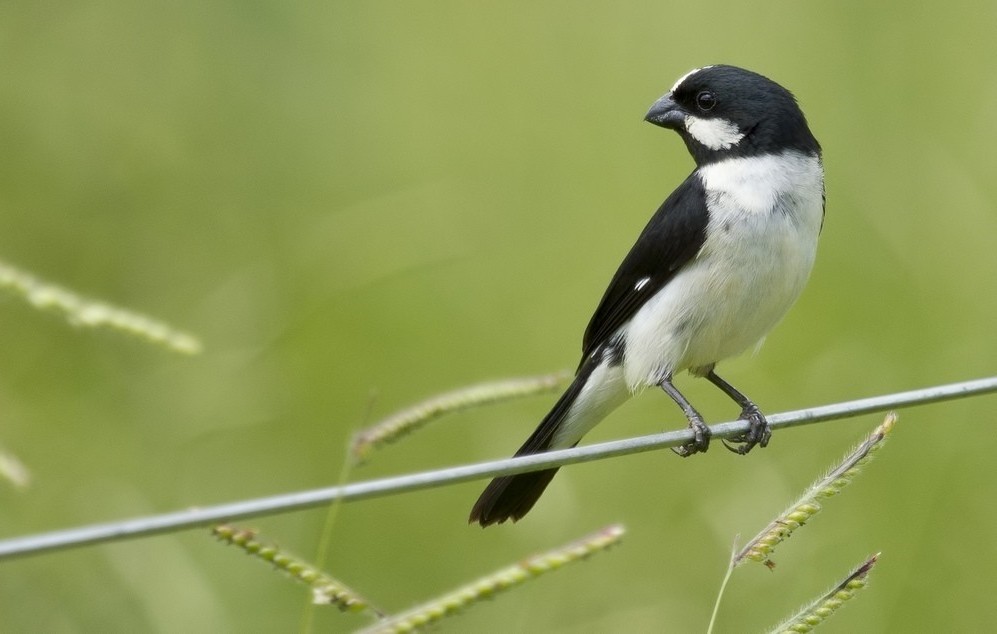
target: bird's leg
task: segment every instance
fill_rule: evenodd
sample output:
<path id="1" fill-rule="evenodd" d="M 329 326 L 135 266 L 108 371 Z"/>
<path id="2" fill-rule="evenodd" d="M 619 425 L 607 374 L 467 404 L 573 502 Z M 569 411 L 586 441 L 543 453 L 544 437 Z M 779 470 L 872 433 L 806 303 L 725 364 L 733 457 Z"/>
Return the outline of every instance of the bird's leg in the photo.
<path id="1" fill-rule="evenodd" d="M 686 398 L 672 385 L 672 377 L 669 373 L 659 384 L 662 389 L 679 405 L 688 420 L 689 427 L 694 432 L 694 438 L 691 442 L 671 449 L 681 457 L 687 457 L 696 453 L 708 451 L 711 434 L 709 427 L 705 423 L 702 417 Z"/>
<path id="2" fill-rule="evenodd" d="M 729 450 L 742 455 L 746 454 L 757 445 L 766 448 L 771 436 L 771 429 L 769 423 L 756 405 L 748 398 L 716 374 L 711 367 L 705 377 L 738 404 L 742 407 L 740 418 L 747 421 L 749 425 L 748 431 L 732 439 L 732 444 L 723 439 L 724 444 Z"/>

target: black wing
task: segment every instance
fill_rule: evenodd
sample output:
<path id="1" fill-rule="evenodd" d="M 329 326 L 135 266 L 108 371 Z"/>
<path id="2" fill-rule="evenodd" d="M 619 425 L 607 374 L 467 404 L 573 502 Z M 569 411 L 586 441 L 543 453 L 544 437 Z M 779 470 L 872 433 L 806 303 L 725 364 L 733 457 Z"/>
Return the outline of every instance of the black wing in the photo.
<path id="1" fill-rule="evenodd" d="M 583 340 L 583 361 L 604 343 L 637 312 L 640 307 L 670 281 L 678 270 L 697 255 L 705 240 L 708 217 L 705 188 L 697 174 L 693 172 L 662 204 L 650 220 L 613 277 L 586 329 Z"/>

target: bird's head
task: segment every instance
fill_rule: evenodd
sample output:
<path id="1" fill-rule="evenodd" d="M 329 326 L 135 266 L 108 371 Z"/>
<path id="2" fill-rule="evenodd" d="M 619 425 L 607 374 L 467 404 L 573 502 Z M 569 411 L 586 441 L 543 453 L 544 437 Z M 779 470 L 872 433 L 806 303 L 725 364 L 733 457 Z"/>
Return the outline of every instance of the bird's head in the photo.
<path id="1" fill-rule="evenodd" d="M 820 146 L 810 131 L 805 118 L 792 94 L 780 85 L 759 74 L 735 66 L 715 65 L 693 70 L 680 78 L 669 92 L 655 102 L 645 116 L 645 120 L 659 126 L 676 130 L 684 140 L 698 166 L 728 158 L 759 155 L 794 150 L 810 154 L 820 153 Z"/>

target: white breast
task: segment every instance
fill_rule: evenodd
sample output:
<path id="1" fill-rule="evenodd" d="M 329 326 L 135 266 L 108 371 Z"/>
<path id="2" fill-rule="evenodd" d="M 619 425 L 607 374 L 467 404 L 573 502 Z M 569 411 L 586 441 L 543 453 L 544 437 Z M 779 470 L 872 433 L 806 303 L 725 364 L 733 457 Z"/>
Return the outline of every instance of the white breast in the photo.
<path id="1" fill-rule="evenodd" d="M 812 269 L 823 213 L 823 171 L 820 159 L 793 152 L 776 155 L 733 159 L 712 164 L 699 170 L 710 210 L 707 238 L 698 256 L 641 308 L 624 328 L 626 342 L 624 373 L 631 390 L 658 383 L 667 374 L 689 369 L 694 371 L 740 353 L 759 342 L 782 317 L 798 297 Z"/>

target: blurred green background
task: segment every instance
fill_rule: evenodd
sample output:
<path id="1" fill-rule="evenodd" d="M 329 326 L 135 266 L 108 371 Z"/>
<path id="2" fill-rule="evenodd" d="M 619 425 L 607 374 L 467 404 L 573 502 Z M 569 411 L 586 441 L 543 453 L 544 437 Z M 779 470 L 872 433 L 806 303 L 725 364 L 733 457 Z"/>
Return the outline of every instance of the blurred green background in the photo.
<path id="1" fill-rule="evenodd" d="M 828 210 L 817 265 L 806 293 L 759 353 L 726 363 L 724 374 L 769 413 L 994 374 L 997 297 L 997 118 L 997 3 L 978 1 L 903 4 L 835 3 L 372 3 L 186 2 L 152 4 L 79 2 L 0 4 L 0 257 L 83 293 L 155 315 L 203 337 L 205 354 L 188 359 L 112 333 L 79 331 L 8 296 L 0 298 L 0 443 L 30 466 L 35 480 L 25 493 L 0 482 L 0 537 L 12 536 L 332 484 L 340 474 L 346 442 L 357 427 L 428 395 L 480 380 L 574 368 L 584 326 L 613 271 L 654 209 L 693 166 L 677 136 L 641 122 L 645 109 L 688 69 L 717 61 L 742 65 L 770 76 L 796 92 L 826 153 Z M 665 451 L 566 468 L 526 521 L 483 531 L 465 522 L 482 482 L 347 505 L 334 526 L 329 570 L 391 611 L 402 609 L 502 565 L 619 521 L 630 530 L 621 547 L 468 611 L 441 631 L 704 631 L 733 538 L 753 534 L 882 418 L 866 417 L 778 433 L 769 448 L 742 459 L 721 450 L 683 462 Z M 862 479 L 776 554 L 776 570 L 751 565 L 734 574 L 717 631 L 755 631 L 777 622 L 874 552 L 884 552 L 871 588 L 827 625 L 827 632 L 981 631 L 997 620 L 997 507 L 995 396 L 904 411 L 894 438 Z M 306 592 L 200 530 L 0 563 L 0 629 L 7 631 L 292 631 L 300 624 Z M 543 396 L 451 417 L 378 454 L 353 480 L 504 457 L 516 449 L 554 400 Z M 685 422 L 668 398 L 651 392 L 625 406 L 586 439 L 591 442 L 681 427 Z M 317 510 L 246 522 L 290 550 L 311 557 L 326 515 Z M 730 420 L 736 409 L 705 382 L 682 377 L 678 384 L 712 421 Z M 367 621 L 329 609 L 315 615 L 321 631 L 350 631 Z"/>

